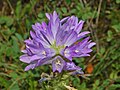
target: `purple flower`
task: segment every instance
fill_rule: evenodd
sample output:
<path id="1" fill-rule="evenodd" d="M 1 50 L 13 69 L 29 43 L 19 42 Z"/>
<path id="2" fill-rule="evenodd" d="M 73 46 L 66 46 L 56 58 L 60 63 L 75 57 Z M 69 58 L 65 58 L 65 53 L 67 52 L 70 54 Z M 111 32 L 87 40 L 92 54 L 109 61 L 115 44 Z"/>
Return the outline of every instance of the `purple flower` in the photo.
<path id="1" fill-rule="evenodd" d="M 44 65 L 47 64 L 52 64 L 52 66 L 53 72 L 57 71 L 61 74 L 62 70 L 72 71 L 81 71 L 81 68 L 75 65 L 73 61 L 72 63 L 72 59 L 75 57 L 81 57 L 90 56 L 89 53 L 93 51 L 92 50 L 91 47 L 95 45 L 95 43 L 88 39 L 90 38 L 85 36 L 91 32 L 87 31 L 81 32 L 83 25 L 84 21 L 80 20 L 79 22 L 78 19 L 76 16 L 66 17 L 61 20 L 60 20 L 58 15 L 54 10 L 53 14 L 48 14 L 47 12 L 46 17 L 47 17 L 49 21 L 47 25 L 45 22 L 39 23 L 35 23 L 35 25 L 32 25 L 33 31 L 30 31 L 31 38 L 25 40 L 26 45 L 26 49 L 21 51 L 25 54 L 21 56 L 20 55 L 20 60 L 25 63 L 29 64 L 25 69 L 25 71 L 36 68 L 38 66 Z M 84 72 L 80 72 L 78 73 L 82 73 Z M 66 58 L 67 60 L 64 59 Z M 75 73 L 77 72 L 73 72 Z"/>

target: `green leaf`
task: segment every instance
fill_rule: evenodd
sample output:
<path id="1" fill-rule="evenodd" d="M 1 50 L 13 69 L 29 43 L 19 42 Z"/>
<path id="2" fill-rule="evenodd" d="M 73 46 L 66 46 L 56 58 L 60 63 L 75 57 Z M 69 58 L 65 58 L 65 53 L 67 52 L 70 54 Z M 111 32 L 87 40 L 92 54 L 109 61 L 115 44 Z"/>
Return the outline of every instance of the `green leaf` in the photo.
<path id="1" fill-rule="evenodd" d="M 21 1 L 18 1 L 16 6 L 15 13 L 17 17 L 17 19 L 20 19 L 20 17 L 22 6 Z"/>
<path id="2" fill-rule="evenodd" d="M 100 49 L 100 53 L 102 56 L 105 52 L 105 49 L 106 48 L 102 47 Z"/>
<path id="3" fill-rule="evenodd" d="M 8 30 L 2 30 L 0 31 L 5 40 L 8 40 L 12 33 L 10 29 L 6 29 Z"/>
<path id="4" fill-rule="evenodd" d="M 12 25 L 14 21 L 13 17 L 5 16 L 1 16 L 0 19 L 0 24 L 4 24 L 4 22 L 7 26 L 11 26 Z"/>
<path id="5" fill-rule="evenodd" d="M 7 78 L 0 77 L 0 86 L 4 86 L 6 89 L 9 85 L 8 80 L 5 79 Z"/>
<path id="6" fill-rule="evenodd" d="M 109 90 L 119 90 L 120 88 L 120 84 L 113 84 L 109 86 L 108 89 Z"/>
<path id="7" fill-rule="evenodd" d="M 117 33 L 120 32 L 120 23 L 117 24 L 112 26 L 113 30 L 114 28 Z"/>
<path id="8" fill-rule="evenodd" d="M 66 3 L 69 4 L 71 3 L 71 0 L 66 0 Z"/>
<path id="9" fill-rule="evenodd" d="M 70 14 L 75 14 L 77 10 L 76 9 L 72 9 L 71 11 L 70 9 Z"/>
<path id="10" fill-rule="evenodd" d="M 41 11 L 38 15 L 39 18 L 43 18 L 44 16 L 44 15 Z"/>
<path id="11" fill-rule="evenodd" d="M 109 30 L 107 33 L 108 36 L 107 39 L 108 42 L 112 40 L 113 38 L 113 32 Z"/>
<path id="12" fill-rule="evenodd" d="M 119 4 L 120 4 L 120 0 L 116 0 L 116 3 Z"/>
<path id="13" fill-rule="evenodd" d="M 17 54 L 20 50 L 18 44 L 18 40 L 17 42 L 18 39 L 14 36 L 10 36 L 12 37 L 12 41 L 13 45 L 12 48 L 14 52 L 15 55 L 17 55 Z"/>
<path id="14" fill-rule="evenodd" d="M 81 90 L 87 90 L 86 83 L 84 81 L 80 86 L 79 88 L 81 88 Z"/>
<path id="15" fill-rule="evenodd" d="M 63 13 L 67 13 L 67 8 L 63 7 L 61 8 L 63 12 Z"/>
<path id="16" fill-rule="evenodd" d="M 13 49 L 11 47 L 7 47 L 6 52 L 6 54 L 8 57 L 13 56 Z"/>
<path id="17" fill-rule="evenodd" d="M 22 41 L 23 39 L 23 38 L 19 33 L 15 33 L 15 36 L 19 39 L 17 40 Z"/>
<path id="18" fill-rule="evenodd" d="M 95 83 L 97 87 L 100 83 L 100 80 L 96 80 Z"/>
<path id="19" fill-rule="evenodd" d="M 6 21 L 6 17 L 5 16 L 1 16 L 0 19 L 0 24 L 4 24 Z"/>
<path id="20" fill-rule="evenodd" d="M 12 72 L 11 74 L 10 72 L 10 76 L 14 79 L 18 78 L 18 76 L 16 72 Z"/>
<path id="21" fill-rule="evenodd" d="M 13 82 L 9 88 L 8 90 L 20 90 L 19 86 L 17 82 L 15 83 Z"/>
<path id="22" fill-rule="evenodd" d="M 99 90 L 104 90 L 106 86 L 107 87 L 109 85 L 110 81 L 108 80 L 104 80 L 103 84 L 100 85 Z"/>
<path id="23" fill-rule="evenodd" d="M 6 23 L 7 26 L 11 26 L 13 24 L 14 20 L 12 17 L 8 17 Z"/>

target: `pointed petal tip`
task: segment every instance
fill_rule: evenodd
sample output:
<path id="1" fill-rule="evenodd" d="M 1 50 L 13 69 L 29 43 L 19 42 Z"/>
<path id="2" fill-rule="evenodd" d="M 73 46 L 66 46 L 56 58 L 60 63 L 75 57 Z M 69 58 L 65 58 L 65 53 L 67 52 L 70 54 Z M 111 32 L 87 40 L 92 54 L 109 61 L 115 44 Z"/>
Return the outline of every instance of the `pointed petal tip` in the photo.
<path id="1" fill-rule="evenodd" d="M 84 23 L 85 21 L 84 20 L 80 20 L 80 23 Z"/>
<path id="2" fill-rule="evenodd" d="M 57 15 L 57 12 L 54 10 L 53 14 L 56 15 Z"/>
<path id="3" fill-rule="evenodd" d="M 89 48 L 90 48 L 96 45 L 96 44 L 97 43 L 93 42 L 89 44 L 88 47 Z"/>
<path id="4" fill-rule="evenodd" d="M 46 17 L 50 20 L 50 15 L 47 13 L 45 13 Z"/>
<path id="5" fill-rule="evenodd" d="M 32 61 L 29 60 L 29 56 L 28 56 L 25 54 L 21 56 L 20 55 L 19 60 L 25 63 L 30 63 Z"/>
<path id="6" fill-rule="evenodd" d="M 26 69 L 25 67 L 24 71 L 28 71 L 30 69 Z"/>
<path id="7" fill-rule="evenodd" d="M 82 38 L 83 37 L 84 37 L 91 32 L 87 31 L 83 31 L 85 32 L 80 32 L 82 33 L 78 34 L 78 37 Z"/>
<path id="8" fill-rule="evenodd" d="M 31 69 L 34 69 L 36 64 L 29 64 L 29 65 L 25 67 L 24 71 L 27 71 Z"/>
<path id="9" fill-rule="evenodd" d="M 21 50 L 22 53 L 27 53 L 27 50 Z"/>
<path id="10" fill-rule="evenodd" d="M 59 22 L 63 23 L 63 22 L 68 20 L 70 17 L 69 16 L 64 18 Z"/>
<path id="11" fill-rule="evenodd" d="M 28 39 L 24 40 L 24 43 L 30 43 L 31 41 L 31 39 Z"/>

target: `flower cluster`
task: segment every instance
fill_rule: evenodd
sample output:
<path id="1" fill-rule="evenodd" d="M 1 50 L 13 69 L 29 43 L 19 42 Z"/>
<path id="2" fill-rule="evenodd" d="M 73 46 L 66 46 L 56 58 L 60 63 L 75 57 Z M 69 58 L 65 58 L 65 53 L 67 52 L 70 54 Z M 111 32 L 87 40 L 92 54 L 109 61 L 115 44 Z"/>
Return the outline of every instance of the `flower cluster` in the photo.
<path id="1" fill-rule="evenodd" d="M 20 60 L 25 63 L 27 63 L 30 65 L 26 66 L 25 71 L 30 70 L 28 69 L 33 69 L 39 66 L 47 64 L 52 64 L 52 69 L 54 73 L 56 71 L 60 73 L 64 70 L 73 71 L 77 71 L 77 70 L 81 71 L 81 68 L 75 65 L 73 61 L 72 62 L 72 58 L 77 57 L 91 56 L 88 54 L 93 51 L 92 50 L 91 47 L 95 45 L 95 43 L 88 39 L 90 38 L 85 36 L 91 32 L 87 31 L 81 32 L 81 31 L 84 21 L 80 20 L 79 22 L 78 19 L 76 16 L 66 17 L 61 20 L 60 20 L 58 15 L 55 10 L 53 13 L 54 14 L 50 14 L 46 13 L 46 17 L 47 17 L 49 21 L 47 25 L 45 22 L 39 23 L 35 23 L 35 25 L 32 25 L 33 31 L 30 31 L 31 38 L 25 40 L 26 45 L 26 49 L 21 51 L 25 54 L 21 56 L 20 55 Z"/>

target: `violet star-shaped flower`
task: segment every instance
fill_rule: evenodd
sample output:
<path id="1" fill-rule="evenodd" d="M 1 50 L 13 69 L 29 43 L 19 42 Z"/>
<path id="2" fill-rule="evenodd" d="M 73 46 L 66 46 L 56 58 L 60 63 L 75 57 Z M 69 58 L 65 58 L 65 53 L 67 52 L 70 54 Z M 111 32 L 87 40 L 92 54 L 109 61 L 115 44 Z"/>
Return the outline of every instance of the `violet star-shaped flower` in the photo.
<path id="1" fill-rule="evenodd" d="M 62 70 L 74 71 L 81 71 L 81 68 L 75 65 L 73 61 L 71 60 L 75 57 L 81 57 L 90 56 L 89 53 L 93 51 L 92 50 L 91 47 L 95 45 L 95 43 L 88 39 L 90 38 L 85 36 L 91 32 L 87 31 L 81 32 L 83 25 L 84 21 L 80 20 L 79 22 L 78 19 L 76 16 L 66 17 L 61 20 L 60 20 L 58 15 L 55 10 L 52 15 L 47 13 L 46 16 L 47 17 L 49 21 L 47 25 L 45 22 L 39 23 L 35 23 L 35 25 L 32 25 L 33 31 L 30 31 L 31 38 L 25 40 L 26 45 L 26 49 L 21 51 L 25 54 L 21 56 L 20 57 L 20 61 L 29 64 L 25 69 L 25 71 L 36 68 L 38 66 L 44 65 L 47 64 L 52 64 L 52 66 L 53 72 L 57 71 L 61 74 Z M 68 60 L 65 60 L 66 59 Z"/>

